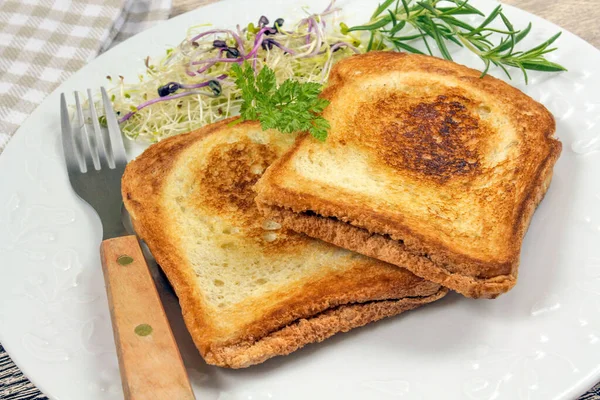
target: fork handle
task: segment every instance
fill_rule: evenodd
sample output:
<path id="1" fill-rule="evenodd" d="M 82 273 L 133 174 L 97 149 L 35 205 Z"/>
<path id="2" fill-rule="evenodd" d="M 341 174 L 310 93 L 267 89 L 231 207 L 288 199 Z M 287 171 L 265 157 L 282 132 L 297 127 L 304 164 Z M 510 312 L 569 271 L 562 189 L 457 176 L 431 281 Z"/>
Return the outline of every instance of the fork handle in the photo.
<path id="1" fill-rule="evenodd" d="M 157 291 L 136 236 L 125 236 L 103 241 L 101 245 L 101 254 L 104 277 L 106 284 L 113 329 L 125 399 L 130 400 L 163 399 L 191 400 L 195 399 L 188 377 Z"/>

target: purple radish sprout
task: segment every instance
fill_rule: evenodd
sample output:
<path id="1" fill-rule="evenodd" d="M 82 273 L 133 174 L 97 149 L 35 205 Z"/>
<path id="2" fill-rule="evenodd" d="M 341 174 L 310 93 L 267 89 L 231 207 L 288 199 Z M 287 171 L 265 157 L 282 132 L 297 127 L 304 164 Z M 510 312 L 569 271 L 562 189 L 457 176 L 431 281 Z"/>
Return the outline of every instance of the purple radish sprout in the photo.
<path id="1" fill-rule="evenodd" d="M 217 61 L 212 61 L 214 62 L 210 62 L 203 67 L 197 70 L 196 73 L 199 74 L 203 73 L 211 67 L 215 65 Z M 199 61 L 191 61 L 190 59 L 189 68 L 190 68 L 194 65 L 196 65 L 203 64 L 205 60 Z M 223 54 L 225 51 L 225 49 L 220 49 L 219 54 L 217 57 L 217 59 L 221 58 Z"/>
<path id="2" fill-rule="evenodd" d="M 322 45 L 322 35 L 317 23 L 312 16 L 308 18 L 313 21 L 312 23 L 315 29 L 316 37 L 316 43 L 315 47 L 312 52 L 306 55 L 304 55 L 300 58 L 307 58 L 315 56 L 319 54 L 320 49 Z"/>
<path id="3" fill-rule="evenodd" d="M 230 59 L 238 58 L 240 57 L 240 53 L 239 50 L 233 47 L 227 47 L 229 48 L 225 49 L 226 58 L 232 58 Z"/>
<path id="4" fill-rule="evenodd" d="M 213 43 L 213 47 L 219 49 L 219 57 L 221 57 L 225 53 L 227 58 L 236 58 L 240 57 L 240 52 L 237 48 L 233 47 L 229 47 L 225 41 L 223 40 L 214 40 Z"/>
<path id="5" fill-rule="evenodd" d="M 158 88 L 159 96 L 164 97 L 175 92 L 179 89 L 195 89 L 208 86 L 211 86 L 211 82 L 215 80 L 223 80 L 229 75 L 225 74 L 221 74 L 215 78 L 196 84 L 184 84 L 176 82 L 170 82 Z M 161 94 L 161 89 L 163 89 L 162 92 L 164 94 Z"/>
<path id="6" fill-rule="evenodd" d="M 307 18 L 307 34 L 305 40 L 305 44 L 309 44 L 311 40 L 311 35 L 313 27 L 312 22 L 312 18 Z"/>
<path id="7" fill-rule="evenodd" d="M 210 97 L 216 97 L 215 95 L 207 93 L 202 91 L 194 90 L 195 91 L 184 92 L 172 95 L 173 96 L 160 97 L 147 101 L 143 103 L 138 106 L 136 111 L 131 111 L 126 114 L 121 118 L 119 119 L 119 123 L 123 123 L 133 116 L 138 111 L 149 106 L 160 102 L 165 101 L 171 100 L 195 94 Z"/>
<path id="8" fill-rule="evenodd" d="M 275 46 L 279 48 L 284 51 L 284 52 L 292 55 L 296 55 L 296 51 L 284 46 L 280 43 L 273 39 L 267 39 L 263 41 L 261 45 L 264 50 L 271 50 L 273 46 Z"/>
<path id="9" fill-rule="evenodd" d="M 317 23 L 315 18 L 317 15 L 321 17 L 332 13 L 341 10 L 338 8 L 333 8 L 334 3 L 335 5 L 335 0 L 332 0 L 327 7 L 322 13 L 310 15 L 309 17 L 303 19 L 298 23 L 298 27 L 303 26 L 301 25 L 307 24 L 307 34 L 305 40 L 306 44 L 310 43 L 311 38 L 311 34 L 315 24 Z M 326 22 L 323 18 L 322 23 L 324 29 L 326 26 Z"/>
<path id="10" fill-rule="evenodd" d="M 245 56 L 237 60 L 240 62 L 247 60 L 253 57 L 256 57 L 258 50 L 261 46 L 262 43 L 264 39 L 264 35 L 266 31 L 272 29 L 267 27 L 265 28 L 261 28 L 261 29 L 257 34 L 255 38 L 254 45 L 254 46 L 250 52 Z M 254 61 L 253 65 L 257 64 Z"/>
<path id="11" fill-rule="evenodd" d="M 276 42 L 274 40 L 270 39 L 265 39 L 261 44 L 261 48 L 262 46 L 263 50 L 271 50 Z"/>
<path id="12" fill-rule="evenodd" d="M 343 47 L 346 47 L 350 49 L 355 53 L 357 54 L 360 53 L 360 50 L 354 46 L 349 43 L 345 42 L 338 42 L 330 47 L 330 49 L 332 53 L 339 50 Z"/>
<path id="13" fill-rule="evenodd" d="M 332 13 L 340 10 L 340 8 L 333 8 L 334 4 L 335 4 L 335 0 L 332 0 L 326 9 L 321 13 L 319 14 L 322 16 L 328 15 Z"/>
<path id="14" fill-rule="evenodd" d="M 207 49 L 195 52 L 191 57 L 190 55 L 190 61 L 189 61 L 185 71 L 187 75 L 193 77 L 197 74 L 192 71 L 192 60 L 196 57 L 202 54 L 205 54 L 215 49 L 213 48 L 209 48 L 211 49 Z"/>
<path id="15" fill-rule="evenodd" d="M 159 97 L 145 102 L 136 107 L 136 111 L 131 111 L 126 114 L 118 120 L 119 124 L 123 123 L 129 119 L 136 113 L 144 108 L 149 106 L 163 101 L 167 101 L 176 99 L 191 95 L 200 95 L 215 98 L 220 94 L 221 88 L 219 82 L 214 80 L 210 80 L 197 85 L 195 87 L 200 87 L 209 86 L 213 92 L 212 94 L 203 91 L 195 90 L 184 92 L 162 97 Z M 228 75 L 222 75 L 216 78 L 219 79 L 224 79 Z M 193 85 L 183 85 L 186 86 L 195 86 Z M 169 84 L 175 83 L 174 81 Z"/>
<path id="16" fill-rule="evenodd" d="M 179 84 L 175 82 L 171 82 L 159 87 L 157 91 L 159 96 L 160 97 L 164 97 L 176 92 L 180 87 L 180 84 Z"/>
<path id="17" fill-rule="evenodd" d="M 274 21 L 273 28 L 276 29 L 278 31 L 280 31 L 280 29 L 284 24 L 284 19 L 282 18 L 278 18 Z"/>
<path id="18" fill-rule="evenodd" d="M 197 74 L 201 74 L 203 73 L 216 64 L 217 63 L 209 63 L 204 66 L 196 71 Z"/>
<path id="19" fill-rule="evenodd" d="M 289 54 L 294 55 L 296 54 L 296 51 L 292 49 L 282 45 L 282 44 L 274 40 L 273 41 L 273 45 L 274 45 L 279 48 L 285 52 Z"/>
<path id="20" fill-rule="evenodd" d="M 256 56 L 256 54 L 261 45 L 261 44 L 264 39 L 264 35 L 266 31 L 273 28 L 265 27 L 260 30 L 257 34 L 254 43 L 255 43 L 253 49 L 246 55 L 239 58 L 218 58 L 220 57 L 205 60 L 201 60 L 192 62 L 193 65 L 197 65 L 210 63 L 223 62 L 242 62 Z"/>
<path id="21" fill-rule="evenodd" d="M 258 22 L 258 26 L 261 28 L 265 27 L 269 22 L 269 21 L 267 17 L 263 15 L 263 16 L 260 17 Z"/>
<path id="22" fill-rule="evenodd" d="M 197 35 L 189 41 L 193 42 L 203 37 L 211 34 L 222 33 L 226 33 L 232 36 L 235 40 L 237 44 L 237 46 L 240 52 L 243 52 L 244 46 L 244 44 L 240 36 L 236 33 L 230 30 L 218 29 L 214 29 L 216 30 L 211 30 L 201 33 Z"/>
<path id="23" fill-rule="evenodd" d="M 359 49 L 346 42 L 340 42 L 330 45 L 329 50 L 329 51 L 333 52 L 335 52 L 339 50 L 344 46 L 349 48 L 354 52 L 358 54 L 360 51 Z M 327 53 L 328 51 L 326 48 L 325 50 L 322 50 L 317 54 L 321 55 Z"/>

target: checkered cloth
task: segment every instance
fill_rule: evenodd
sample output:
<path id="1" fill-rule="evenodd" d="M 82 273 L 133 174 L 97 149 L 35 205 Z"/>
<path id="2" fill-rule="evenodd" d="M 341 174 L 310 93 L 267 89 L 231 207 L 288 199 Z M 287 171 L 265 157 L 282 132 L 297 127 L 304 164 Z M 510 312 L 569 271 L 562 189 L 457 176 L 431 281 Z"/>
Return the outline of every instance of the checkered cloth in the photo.
<path id="1" fill-rule="evenodd" d="M 13 133 L 56 86 L 99 54 L 121 41 L 169 17 L 171 9 L 171 0 L 0 0 L 0 154 Z"/>

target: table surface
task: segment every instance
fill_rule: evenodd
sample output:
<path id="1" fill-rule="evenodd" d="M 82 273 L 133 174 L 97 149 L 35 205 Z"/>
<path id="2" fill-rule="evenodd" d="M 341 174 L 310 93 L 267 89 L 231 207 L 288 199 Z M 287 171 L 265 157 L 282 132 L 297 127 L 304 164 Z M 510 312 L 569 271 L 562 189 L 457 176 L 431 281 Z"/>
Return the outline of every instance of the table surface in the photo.
<path id="1" fill-rule="evenodd" d="M 600 49 L 600 24 L 598 20 L 600 16 L 600 7 L 598 7 L 598 0 L 563 0 L 559 1 L 543 0 L 502 0 L 502 3 L 513 5 L 544 18 L 578 35 Z M 39 400 L 46 399 L 20 372 L 11 361 L 0 344 L 0 399 L 9 400 Z M 173 0 L 172 17 L 204 5 L 212 3 L 220 0 Z M 592 391 L 582 396 L 579 400 L 600 400 L 600 383 Z"/>

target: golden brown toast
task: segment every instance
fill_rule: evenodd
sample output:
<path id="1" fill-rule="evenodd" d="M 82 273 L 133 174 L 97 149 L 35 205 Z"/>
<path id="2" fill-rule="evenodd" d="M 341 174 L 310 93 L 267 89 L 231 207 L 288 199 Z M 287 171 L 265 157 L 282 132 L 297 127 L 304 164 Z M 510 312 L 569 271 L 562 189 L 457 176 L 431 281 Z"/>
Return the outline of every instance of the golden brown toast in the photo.
<path id="1" fill-rule="evenodd" d="M 262 216 L 255 205 L 252 187 L 268 165 L 290 148 L 296 138 L 273 131 L 263 131 L 255 123 L 243 123 L 233 126 L 226 120 L 191 133 L 173 137 L 152 146 L 127 166 L 122 183 L 123 198 L 137 232 L 147 244 L 171 283 L 180 301 L 185 322 L 198 349 L 208 363 L 224 367 L 239 368 L 262 362 L 274 356 L 288 354 L 311 342 L 318 342 L 338 332 L 344 332 L 367 323 L 417 307 L 442 297 L 447 291 L 438 284 L 428 282 L 403 269 L 345 250 L 288 230 Z"/>
<path id="2" fill-rule="evenodd" d="M 335 65 L 322 96 L 332 102 L 323 113 L 331 125 L 326 143 L 321 143 L 308 136 L 299 139 L 294 148 L 271 166 L 257 184 L 257 202 L 264 213 L 287 227 L 337 245 L 408 269 L 421 277 L 436 282 L 470 297 L 494 297 L 509 290 L 516 282 L 522 240 L 534 211 L 549 186 L 553 167 L 561 151 L 561 143 L 554 138 L 555 124 L 553 117 L 543 106 L 504 82 L 458 64 L 432 57 L 391 52 L 370 52 L 343 60 Z"/>

